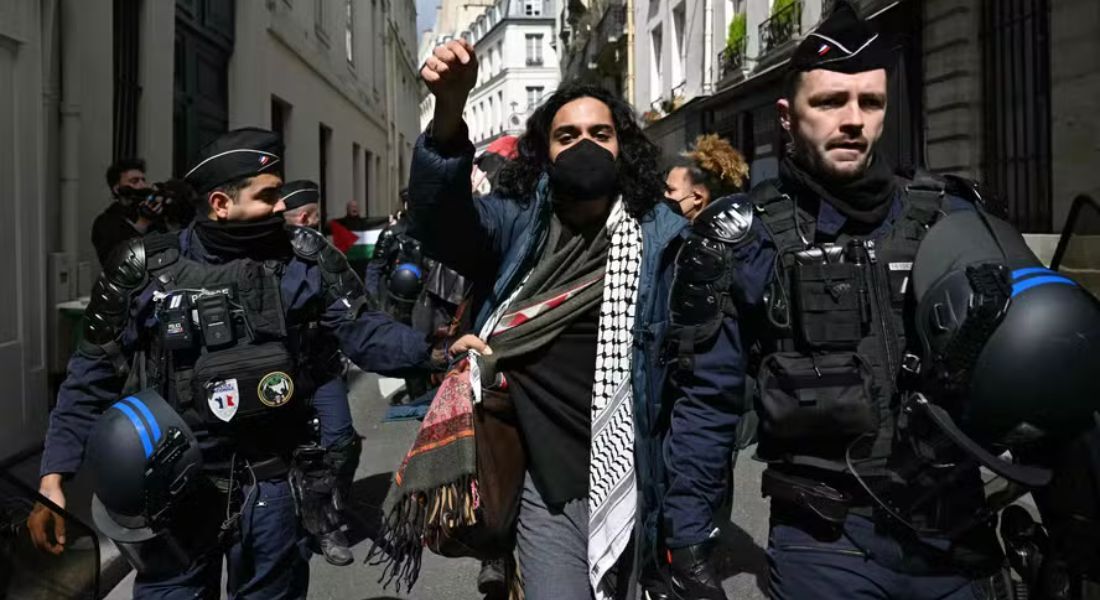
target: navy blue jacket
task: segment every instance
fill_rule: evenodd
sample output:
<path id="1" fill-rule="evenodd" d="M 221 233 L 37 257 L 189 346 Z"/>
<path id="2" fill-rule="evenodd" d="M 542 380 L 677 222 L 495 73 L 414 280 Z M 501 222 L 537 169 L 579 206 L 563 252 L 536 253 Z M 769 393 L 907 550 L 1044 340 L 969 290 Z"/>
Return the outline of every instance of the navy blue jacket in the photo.
<path id="1" fill-rule="evenodd" d="M 473 328 L 478 331 L 495 308 L 505 301 L 537 259 L 549 224 L 549 194 L 547 177 L 543 176 L 530 198 L 519 200 L 493 195 L 473 199 L 469 180 L 475 148 L 468 140 L 441 149 L 426 133 L 418 139 L 413 157 L 409 185 L 410 234 L 422 242 L 425 253 L 455 270 L 472 282 L 480 307 Z M 662 399 L 663 370 L 659 365 L 659 343 L 667 326 L 667 301 L 675 249 L 687 222 L 661 202 L 640 220 L 643 244 L 639 291 L 635 317 L 632 379 L 636 430 L 635 457 L 636 471 L 642 492 L 638 516 L 639 526 L 646 526 L 647 539 L 655 540 L 659 502 L 662 495 L 663 466 L 655 433 Z"/>
<path id="2" fill-rule="evenodd" d="M 739 415 L 744 405 L 747 359 L 745 331 L 765 331 L 763 323 L 741 323 L 736 315 L 725 318 L 715 339 L 695 354 L 693 371 L 677 374 L 669 391 L 673 404 L 670 430 L 664 445 L 670 480 L 664 503 L 666 543 L 671 547 L 685 547 L 709 539 L 716 526 L 711 516 L 721 503 L 724 494 L 730 456 L 734 446 Z M 761 221 L 753 218 L 749 239 L 734 250 L 732 295 L 737 306 L 737 314 L 749 318 L 761 314 L 764 292 L 773 279 L 777 248 Z M 849 226 L 847 218 L 823 200 L 819 205 L 816 227 L 817 241 L 828 241 L 845 232 Z M 865 237 L 877 240 L 891 231 L 904 209 L 904 191 L 899 189 L 887 218 Z M 974 208 L 964 200 L 948 196 L 944 208 L 949 211 Z M 740 201 L 749 202 L 748 195 Z"/>
<path id="3" fill-rule="evenodd" d="M 85 443 L 98 416 L 119 398 L 124 382 L 107 358 L 92 356 L 79 350 L 70 358 L 66 378 L 59 391 L 57 405 L 51 414 L 40 470 L 41 474 L 59 473 L 67 476 L 76 472 L 82 462 Z M 353 362 L 365 370 L 401 377 L 408 372 L 429 367 L 430 347 L 422 334 L 380 312 L 364 311 L 357 316 L 349 315 L 342 301 L 338 301 L 327 309 L 321 319 L 322 328 L 334 335 L 343 353 Z M 281 283 L 281 295 L 287 311 L 299 309 L 325 293 L 319 266 L 295 257 L 286 264 Z M 152 298 L 156 285 L 151 282 L 131 295 L 129 321 L 121 337 L 120 344 L 127 359 L 147 342 L 146 331 L 156 331 L 157 325 Z M 212 265 L 221 261 L 204 249 L 192 229 L 180 231 L 181 256 Z"/>

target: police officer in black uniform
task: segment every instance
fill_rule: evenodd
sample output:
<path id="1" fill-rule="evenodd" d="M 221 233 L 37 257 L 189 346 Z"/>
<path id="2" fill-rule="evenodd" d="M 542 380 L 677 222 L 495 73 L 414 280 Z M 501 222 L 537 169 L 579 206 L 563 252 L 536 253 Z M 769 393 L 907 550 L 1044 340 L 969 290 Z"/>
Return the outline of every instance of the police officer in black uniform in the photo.
<path id="1" fill-rule="evenodd" d="M 366 283 L 369 291 L 377 296 L 385 309 L 403 322 L 409 322 L 412 305 L 419 296 L 426 278 L 427 266 L 419 242 L 408 235 L 407 206 L 408 188 L 399 191 L 403 209 L 395 215 L 393 223 L 386 227 L 379 235 L 371 261 L 367 268 Z"/>
<path id="2" fill-rule="evenodd" d="M 348 566 L 355 560 L 344 531 L 346 522 L 344 511 L 350 499 L 350 493 L 362 446 L 361 438 L 354 428 L 349 402 L 343 357 L 332 357 L 327 363 L 336 369 L 324 384 L 318 387 L 311 401 L 317 424 L 317 440 L 298 449 L 290 477 L 299 501 L 303 525 L 328 563 L 338 566 Z M 313 235 L 311 231 L 297 231 L 301 228 L 317 230 L 319 226 L 320 188 L 312 180 L 297 180 L 284 183 L 281 189 L 285 218 L 292 237 Z"/>
<path id="3" fill-rule="evenodd" d="M 304 439 L 311 396 L 337 371 L 328 362 L 342 353 L 364 369 L 399 376 L 429 365 L 429 348 L 424 336 L 368 308 L 360 280 L 348 268 L 345 258 L 312 229 L 300 228 L 288 233 L 281 212 L 281 140 L 275 133 L 255 128 L 229 132 L 208 145 L 186 179 L 199 196 L 196 222 L 181 232 L 133 240 L 115 253 L 94 287 L 83 340 L 72 359 L 51 418 L 42 461 L 40 490 L 63 507 L 62 483 L 80 468 L 88 435 L 101 414 L 123 394 L 152 389 L 183 417 L 201 450 L 205 492 L 184 508 L 191 536 L 208 533 L 202 550 L 175 572 L 138 572 L 133 596 L 137 598 L 217 596 L 223 557 L 227 559 L 229 595 L 263 598 L 304 598 L 308 582 L 308 563 L 288 478 L 294 448 Z M 63 524 L 38 510 L 29 522 L 41 546 L 60 553 L 65 543 Z M 94 464 L 99 480 L 111 476 L 110 465 Z M 138 420 L 138 433 L 149 433 L 151 420 Z"/>
<path id="4" fill-rule="evenodd" d="M 976 465 L 983 464 L 1026 486 L 1050 481 L 1042 472 L 1001 466 L 980 443 L 973 443 L 919 392 L 925 391 L 945 406 L 955 405 L 974 430 L 990 429 L 998 404 L 985 398 L 983 411 L 969 406 L 974 360 L 1013 294 L 1004 261 L 962 272 L 984 289 L 962 298 L 992 298 L 988 326 L 955 327 L 946 317 L 975 302 L 942 302 L 918 324 L 910 275 L 923 239 L 942 216 L 961 212 L 976 215 L 964 229 L 937 239 L 935 247 L 963 244 L 992 230 L 972 185 L 919 172 L 909 178 L 897 177 L 877 148 L 887 109 L 887 72 L 892 60 L 887 45 L 846 0 L 840 0 L 831 15 L 795 51 L 778 111 L 791 143 L 777 179 L 712 204 L 698 216 L 678 258 L 671 298 L 671 323 L 668 345 L 673 396 L 666 452 L 669 480 L 663 509 L 672 588 L 680 598 L 726 598 L 709 562 L 717 531 L 714 513 L 723 498 L 739 415 L 754 406 L 760 420 L 757 457 L 767 462 L 761 492 L 771 499 L 769 594 L 777 598 L 991 598 L 1003 561 Z M 940 376 L 913 346 L 940 333 L 930 323 L 950 332 L 970 331 L 945 354 L 970 358 L 951 386 L 926 384 Z M 983 441 L 1026 440 L 1038 429 L 1050 439 L 1066 429 L 1033 427 L 1044 420 L 1031 386 L 1012 422 Z M 982 374 L 986 382 L 1027 370 L 1006 361 L 1028 345 L 1000 354 Z M 1096 352 L 1097 338 L 1072 334 L 1089 329 L 1076 324 L 1060 342 L 1080 350 L 1059 359 Z M 998 236 L 1015 240 L 1016 255 L 1030 257 L 1020 275 L 1041 270 L 1018 234 L 1004 224 Z M 929 460 L 955 444 L 928 444 L 927 440 L 963 440 L 949 460 Z M 1065 413 L 1088 424 L 1095 407 L 1084 405 Z M 1068 302 L 1085 303 L 1083 323 L 1096 323 L 1096 310 L 1076 294 Z M 1077 361 L 1065 378 L 1080 382 L 1090 366 Z M 1027 324 L 1002 325 L 1018 333 Z M 1059 281 L 1047 290 L 1070 290 Z"/>

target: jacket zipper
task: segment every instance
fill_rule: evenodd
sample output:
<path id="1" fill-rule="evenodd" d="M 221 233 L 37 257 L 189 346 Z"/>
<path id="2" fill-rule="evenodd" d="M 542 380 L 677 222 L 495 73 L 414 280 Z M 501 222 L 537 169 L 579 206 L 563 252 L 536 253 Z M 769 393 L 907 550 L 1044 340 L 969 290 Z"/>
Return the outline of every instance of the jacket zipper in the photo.
<path id="1" fill-rule="evenodd" d="M 892 397 L 894 390 L 895 360 L 892 344 L 894 339 L 893 322 L 893 312 L 883 298 L 875 244 L 874 240 L 865 240 L 864 245 L 868 258 L 872 282 L 872 293 L 878 312 L 878 319 L 881 325 L 882 344 L 886 355 L 887 381 L 883 383 L 888 386 L 887 398 Z"/>

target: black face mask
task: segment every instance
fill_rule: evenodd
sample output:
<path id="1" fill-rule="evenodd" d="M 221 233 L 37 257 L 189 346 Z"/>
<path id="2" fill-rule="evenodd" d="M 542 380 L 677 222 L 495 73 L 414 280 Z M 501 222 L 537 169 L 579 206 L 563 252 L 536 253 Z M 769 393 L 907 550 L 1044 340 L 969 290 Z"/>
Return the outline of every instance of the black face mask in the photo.
<path id="1" fill-rule="evenodd" d="M 283 213 L 279 212 L 265 218 L 246 221 L 214 221 L 202 214 L 195 221 L 195 230 L 204 248 L 212 254 L 225 259 L 246 258 L 260 260 L 289 258 L 293 253 Z"/>
<path id="2" fill-rule="evenodd" d="M 584 202 L 609 197 L 617 190 L 618 168 L 616 160 L 609 150 L 590 140 L 584 139 L 559 154 L 554 162 L 549 165 L 548 170 L 551 185 L 559 200 L 579 202 Z"/>

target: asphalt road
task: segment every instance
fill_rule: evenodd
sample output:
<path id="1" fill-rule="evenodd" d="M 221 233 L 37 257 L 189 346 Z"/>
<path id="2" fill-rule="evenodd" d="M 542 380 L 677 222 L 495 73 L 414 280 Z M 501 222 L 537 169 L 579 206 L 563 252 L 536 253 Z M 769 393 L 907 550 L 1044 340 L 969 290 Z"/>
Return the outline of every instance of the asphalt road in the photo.
<path id="1" fill-rule="evenodd" d="M 446 559 L 425 551 L 420 579 L 411 591 L 383 587 L 379 581 L 382 574 L 381 567 L 363 564 L 379 519 L 380 507 L 388 489 L 394 468 L 399 464 L 416 433 L 418 421 L 382 423 L 389 397 L 401 387 L 401 382 L 355 371 L 351 378 L 352 410 L 356 428 L 365 438 L 354 490 L 353 509 L 355 516 L 349 533 L 357 559 L 351 566 L 333 567 L 315 555 L 311 564 L 310 599 L 327 600 L 482 600 L 475 587 L 480 563 L 471 559 Z M 737 526 L 727 523 L 722 529 L 723 544 L 719 557 L 720 572 L 726 577 L 724 585 L 731 599 L 752 600 L 766 598 L 761 590 L 766 582 L 767 566 L 764 549 L 767 531 L 766 505 L 759 497 L 761 465 L 751 460 L 740 460 L 736 472 L 737 501 L 731 516 Z M 113 600 L 130 598 L 132 574 L 106 598 Z"/>

